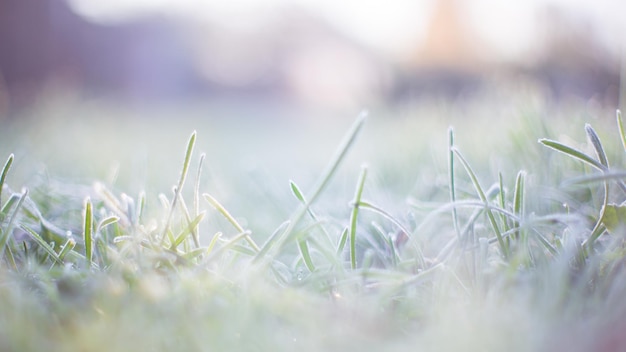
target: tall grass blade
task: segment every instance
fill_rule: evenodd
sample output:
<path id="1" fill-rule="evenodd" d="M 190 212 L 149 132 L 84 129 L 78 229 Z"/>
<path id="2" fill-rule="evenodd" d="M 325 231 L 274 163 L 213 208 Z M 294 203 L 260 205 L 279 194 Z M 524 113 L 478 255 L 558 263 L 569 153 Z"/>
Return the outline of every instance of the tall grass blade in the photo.
<path id="1" fill-rule="evenodd" d="M 201 177 L 203 164 L 205 157 L 205 153 L 201 153 L 198 165 L 198 169 L 196 177 L 196 181 L 194 187 L 194 197 L 193 201 L 194 211 L 193 216 L 198 216 L 200 213 L 200 187 Z M 200 238 L 199 227 L 195 228 L 193 233 L 193 237 L 196 247 L 200 248 Z"/>
<path id="2" fill-rule="evenodd" d="M 216 199 L 206 192 L 203 196 L 218 212 L 224 216 L 239 233 L 248 233 L 246 240 L 257 253 L 260 249 L 253 239 L 249 236 L 250 232 L 245 230 L 237 221 L 228 211 L 225 207 L 220 204 Z"/>
<path id="3" fill-rule="evenodd" d="M 303 235 L 303 238 L 299 239 L 298 242 L 298 246 L 302 257 L 307 268 L 310 272 L 314 272 L 315 270 L 315 266 L 311 257 L 308 244 L 307 243 L 306 239 Z"/>
<path id="4" fill-rule="evenodd" d="M 92 203 L 88 197 L 85 201 L 84 224 L 83 232 L 84 236 L 85 256 L 87 263 L 88 267 L 91 267 L 93 260 L 93 224 Z"/>
<path id="5" fill-rule="evenodd" d="M 524 219 L 524 207 L 525 185 L 525 176 L 526 174 L 524 170 L 518 172 L 516 179 L 514 192 L 513 207 L 514 207 L 513 211 L 516 216 L 520 219 Z M 513 227 L 520 229 L 520 221 L 515 218 Z M 520 237 L 520 231 L 516 231 L 515 237 Z"/>
<path id="6" fill-rule="evenodd" d="M 454 145 L 454 131 L 453 127 L 449 127 L 448 132 L 448 168 L 449 186 L 450 200 L 452 204 L 455 204 L 456 200 L 455 171 L 454 164 L 454 153 L 453 149 Z M 458 220 L 458 213 L 456 208 L 452 208 L 452 214 L 453 224 L 457 238 L 460 242 L 461 233 Z"/>
<path id="7" fill-rule="evenodd" d="M 363 166 L 357 183 L 354 200 L 352 201 L 353 206 L 350 218 L 350 230 L 349 234 L 350 244 L 350 253 L 351 267 L 353 270 L 356 269 L 357 264 L 356 259 L 356 238 L 357 222 L 359 210 L 359 205 L 362 196 L 364 185 L 368 170 L 367 166 Z"/>
<path id="8" fill-rule="evenodd" d="M 609 166 L 608 160 L 605 152 L 601 142 L 595 130 L 588 124 L 585 125 L 585 130 L 588 138 L 595 150 L 598 157 L 600 163 L 604 166 L 605 170 L 608 170 Z"/>
<path id="9" fill-rule="evenodd" d="M 169 229 L 175 206 L 182 190 L 187 176 L 188 171 L 191 158 L 195 144 L 196 136 L 196 131 L 193 131 L 189 139 L 187 146 L 186 152 L 180 177 L 177 185 L 175 188 L 175 192 L 171 202 L 169 212 L 162 232 L 161 241 L 161 245 L 164 245 Z"/>
<path id="10" fill-rule="evenodd" d="M 568 146 L 556 141 L 548 139 L 539 139 L 539 143 L 543 144 L 543 145 L 574 158 L 582 161 L 598 169 L 598 170 L 605 171 L 606 167 L 601 163 L 596 160 L 590 156 L 574 148 Z"/>
<path id="11" fill-rule="evenodd" d="M 29 227 L 25 225 L 21 225 L 20 228 L 27 232 L 36 243 L 52 258 L 55 263 L 63 265 L 63 262 L 59 256 L 54 250 L 39 234 Z"/>
<path id="12" fill-rule="evenodd" d="M 59 260 L 63 261 L 67 254 L 74 249 L 76 245 L 76 241 L 72 238 L 69 238 L 61 248 L 60 252 L 58 254 Z"/>
<path id="13" fill-rule="evenodd" d="M 346 227 L 342 232 L 337 246 L 337 250 L 336 252 L 338 257 L 342 253 L 345 247 L 345 245 L 347 242 L 349 231 L 348 227 Z"/>
<path id="14" fill-rule="evenodd" d="M 620 137 L 624 150 L 626 151 L 626 131 L 624 128 L 621 110 L 617 109 L 619 110 L 616 110 L 616 118 L 618 126 Z"/>
<path id="15" fill-rule="evenodd" d="M 18 213 L 22 207 L 26 198 L 28 195 L 28 189 L 24 189 L 24 190 L 19 199 L 10 219 L 6 226 L 1 232 L 2 236 L 0 240 L 0 256 L 4 255 L 6 250 L 8 256 L 12 256 L 12 253 L 10 253 L 10 248 L 7 247 L 14 225 Z"/>
<path id="16" fill-rule="evenodd" d="M 307 212 L 311 218 L 314 222 L 318 223 L 320 222 L 317 216 L 310 206 L 307 205 L 307 201 L 300 189 L 295 183 L 295 182 L 290 180 L 290 187 L 294 195 L 302 204 L 302 205 L 306 207 Z M 319 227 L 324 234 L 328 245 L 332 246 L 332 241 L 330 235 L 324 226 Z"/>
<path id="17" fill-rule="evenodd" d="M 255 258 L 254 261 L 260 260 L 269 254 L 274 254 L 270 251 L 282 247 L 302 218 L 307 212 L 308 207 L 314 203 L 328 184 L 355 141 L 366 120 L 367 112 L 362 112 L 353 124 L 348 132 L 326 168 L 320 177 L 313 189 L 307 203 L 299 207 L 290 218 L 289 224 L 283 233 L 267 241 Z"/>
<path id="18" fill-rule="evenodd" d="M 485 194 L 482 187 L 481 187 L 477 177 L 473 170 L 469 164 L 458 150 L 459 149 L 453 148 L 454 152 L 470 177 L 471 180 L 474 187 L 477 192 L 480 199 L 485 205 L 485 210 L 502 252 L 503 256 L 508 259 L 509 253 L 508 247 L 505 243 L 501 232 L 494 215 L 491 209 L 488 205 L 489 201 Z"/>
<path id="19" fill-rule="evenodd" d="M 0 176 L 0 204 L 2 199 L 1 197 L 4 184 L 9 170 L 14 160 L 14 155 L 10 154 L 2 169 L 2 172 Z"/>

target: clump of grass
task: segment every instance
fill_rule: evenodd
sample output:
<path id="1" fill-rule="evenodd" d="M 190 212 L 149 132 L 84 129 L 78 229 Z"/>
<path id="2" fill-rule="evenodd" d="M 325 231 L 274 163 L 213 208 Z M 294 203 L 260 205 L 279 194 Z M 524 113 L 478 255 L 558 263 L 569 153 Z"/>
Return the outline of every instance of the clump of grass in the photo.
<path id="1" fill-rule="evenodd" d="M 563 183 L 563 193 L 573 185 L 602 196 L 583 205 L 597 210 L 592 217 L 570 208 L 544 213 L 529 208 L 529 192 L 534 189 L 532 170 L 499 171 L 497 180 L 486 184 L 455 143 L 454 129 L 448 129 L 446 198 L 431 206 L 425 217 L 415 201 L 407 209 L 412 222 L 368 199 L 369 167 L 364 166 L 355 183 L 353 200 L 343 200 L 345 217 L 329 221 L 325 215 L 335 210 L 316 208 L 366 123 L 364 114 L 355 121 L 310 192 L 305 192 L 292 180 L 288 186 L 297 204 L 290 217 L 280 220 L 272 233 L 259 233 L 242 222 L 200 184 L 204 155 L 199 156 L 191 208 L 183 195 L 193 160 L 197 135 L 194 131 L 187 142 L 180 175 L 171 196 L 161 195 L 162 215 L 156 219 L 147 219 L 145 193 L 134 198 L 117 192 L 100 182 L 83 199 L 82 223 L 63 228 L 49 220 L 28 191 L 14 192 L 5 182 L 15 157 L 10 154 L 0 176 L 0 276 L 6 284 L 0 287 L 0 301 L 11 308 L 0 315 L 0 330 L 8 331 L 0 340 L 8 350 L 34 350 L 46 345 L 61 350 L 168 350 L 172 349 L 199 350 L 257 350 L 412 349 L 420 346 L 426 349 L 536 349 L 545 344 L 559 346 L 558 334 L 544 333 L 564 324 L 560 317 L 587 317 L 609 311 L 602 298 L 613 303 L 626 290 L 621 269 L 625 252 L 622 237 L 626 207 L 624 173 L 611 167 L 599 135 L 589 124 L 584 127 L 595 156 L 552 139 L 540 139 L 541 144 L 599 171 Z M 229 225 L 213 235 L 201 229 L 211 211 L 222 216 Z M 606 325 L 595 322 L 581 346 L 592 348 Z M 535 333 L 533 338 L 512 346 L 508 338 Z M 618 111 L 619 137 L 626 150 L 626 134 Z M 450 328 L 464 330 L 448 332 L 456 337 L 448 341 L 443 334 Z M 623 323 L 619 315 L 610 315 L 608 322 Z M 524 321 L 534 314 L 542 316 L 529 323 Z M 38 334 L 24 328 L 37 325 Z M 623 303 L 616 308 L 626 311 Z"/>

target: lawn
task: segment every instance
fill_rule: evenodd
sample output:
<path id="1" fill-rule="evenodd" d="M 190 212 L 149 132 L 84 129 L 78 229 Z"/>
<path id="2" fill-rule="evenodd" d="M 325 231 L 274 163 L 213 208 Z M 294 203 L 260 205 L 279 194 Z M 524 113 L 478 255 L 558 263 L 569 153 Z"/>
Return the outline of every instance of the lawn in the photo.
<path id="1" fill-rule="evenodd" d="M 626 316 L 624 268 L 625 135 L 616 110 L 594 108 L 575 102 L 553 107 L 524 96 L 510 100 L 480 100 L 453 105 L 434 102 L 394 109 L 377 108 L 352 116 L 300 116 L 294 111 L 247 107 L 243 111 L 208 105 L 137 110 L 98 103 L 49 104 L 4 123 L 0 205 L 0 304 L 0 349 L 10 351 L 347 351 L 462 351 L 614 351 L 626 349 Z"/>

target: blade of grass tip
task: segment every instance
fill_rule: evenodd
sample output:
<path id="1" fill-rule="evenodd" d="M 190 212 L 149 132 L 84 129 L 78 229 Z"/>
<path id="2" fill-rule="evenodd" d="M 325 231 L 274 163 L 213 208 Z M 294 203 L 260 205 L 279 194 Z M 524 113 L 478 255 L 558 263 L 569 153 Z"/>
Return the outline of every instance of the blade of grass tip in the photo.
<path id="1" fill-rule="evenodd" d="M 509 253 L 508 248 L 505 243 L 498 225 L 494 215 L 491 209 L 488 205 L 488 200 L 480 184 L 476 175 L 473 170 L 469 164 L 457 148 L 452 148 L 461 163 L 468 174 L 480 199 L 485 205 L 485 210 L 492 227 L 494 231 L 500 247 L 503 254 L 505 258 L 509 258 Z"/>
<path id="2" fill-rule="evenodd" d="M 498 191 L 500 203 L 500 207 L 503 209 L 506 209 L 506 203 L 504 186 L 503 181 L 503 177 L 501 172 L 498 172 Z M 508 223 L 507 218 L 504 213 L 500 213 L 500 215 L 503 225 L 503 232 L 506 232 L 510 230 L 509 221 Z"/>
<path id="3" fill-rule="evenodd" d="M 14 160 L 14 155 L 10 154 L 8 158 L 3 167 L 2 172 L 0 178 L 0 202 L 1 204 L 1 199 L 2 191 L 8 172 Z"/>
<path id="4" fill-rule="evenodd" d="M 368 113 L 365 111 L 361 113 L 353 124 L 322 174 L 314 187 L 312 192 L 306 204 L 299 207 L 290 218 L 289 224 L 283 233 L 278 236 L 267 241 L 254 259 L 255 262 L 263 258 L 274 248 L 281 248 L 289 237 L 302 218 L 306 213 L 309 206 L 314 203 L 326 187 L 335 173 L 351 147 L 354 143 L 365 122 Z"/>
<path id="5" fill-rule="evenodd" d="M 584 253 L 588 253 L 588 250 L 592 247 L 594 243 L 605 231 L 604 220 L 609 202 L 609 183 L 605 181 L 604 186 L 604 195 L 603 204 L 597 221 L 595 225 L 590 234 L 589 238 L 582 243 L 581 249 Z"/>
<path id="6" fill-rule="evenodd" d="M 520 170 L 516 178 L 514 193 L 514 214 L 520 219 L 524 219 L 524 209 L 525 183 L 525 179 L 526 171 Z M 520 222 L 515 218 L 513 227 L 520 229 Z M 520 231 L 518 230 L 515 235 L 516 239 L 520 237 Z M 525 236 L 521 236 L 525 244 Z"/>
<path id="7" fill-rule="evenodd" d="M 176 236 L 174 241 L 170 248 L 171 250 L 175 251 L 180 244 L 189 236 L 193 236 L 193 231 L 204 218 L 205 212 L 198 214 L 198 216 L 188 223 L 188 226 L 184 229 Z"/>
<path id="8" fill-rule="evenodd" d="M 303 235 L 303 238 L 299 239 L 298 242 L 298 247 L 305 265 L 310 272 L 314 272 L 315 270 L 315 266 L 311 257 L 308 245 L 305 237 Z"/>
<path id="9" fill-rule="evenodd" d="M 221 238 L 222 234 L 221 232 L 217 232 L 213 237 L 210 242 L 207 248 L 206 249 L 206 254 L 209 255 L 212 251 L 215 246 L 215 245 L 220 238 Z"/>
<path id="10" fill-rule="evenodd" d="M 616 118 L 621 139 L 622 144 L 625 151 L 626 153 L 626 132 L 624 128 L 622 117 L 621 110 L 617 109 L 616 112 Z"/>
<path id="11" fill-rule="evenodd" d="M 169 211 L 164 228 L 162 232 L 161 241 L 161 246 L 163 246 L 169 230 L 170 225 L 176 203 L 184 185 L 187 175 L 191 158 L 193 151 L 195 143 L 196 137 L 196 131 L 193 131 L 189 139 L 179 181 L 175 189 L 175 193 L 173 198 L 171 202 Z"/>
<path id="12" fill-rule="evenodd" d="M 347 242 L 348 235 L 349 231 L 349 230 L 346 226 L 342 232 L 337 248 L 337 253 L 338 257 L 343 251 Z"/>
<path id="13" fill-rule="evenodd" d="M 245 230 L 228 211 L 225 207 L 224 207 L 213 197 L 209 193 L 204 193 L 203 196 L 218 212 L 228 220 L 239 233 L 247 233 L 246 240 L 255 251 L 255 252 L 259 252 L 259 248 L 255 241 L 249 236 L 250 232 Z"/>
<path id="14" fill-rule="evenodd" d="M 592 246 L 595 241 L 604 231 L 604 220 L 609 200 L 609 184 L 608 180 L 604 180 L 604 195 L 603 204 L 597 221 L 592 231 L 590 236 L 583 244 L 582 248 L 586 251 Z M 585 124 L 585 130 L 588 138 L 595 150 L 600 163 L 605 167 L 604 172 L 609 171 L 609 164 L 604 149 L 598 136 L 594 129 L 589 124 Z"/>
<path id="15" fill-rule="evenodd" d="M 386 218 L 398 227 L 402 231 L 408 236 L 412 233 L 398 220 L 389 213 L 378 206 L 362 199 L 359 203 L 359 207 L 372 211 L 381 215 Z"/>
<path id="16" fill-rule="evenodd" d="M 134 219 L 134 225 L 138 225 L 142 222 L 143 218 L 143 214 L 145 206 L 146 195 L 145 192 L 140 192 L 138 198 L 136 214 L 136 219 Z"/>
<path id="17" fill-rule="evenodd" d="M 72 250 L 76 247 L 76 242 L 73 238 L 69 238 L 61 248 L 61 250 L 58 255 L 58 256 L 60 260 L 64 260 L 65 256 Z"/>
<path id="18" fill-rule="evenodd" d="M 350 218 L 350 231 L 349 235 L 350 243 L 350 253 L 351 267 L 353 270 L 356 269 L 357 264 L 356 259 L 356 236 L 357 222 L 359 210 L 359 205 L 362 196 L 364 185 L 368 170 L 367 166 L 363 166 L 357 183 L 354 200 L 352 204 L 352 210 Z"/>
<path id="19" fill-rule="evenodd" d="M 448 132 L 448 161 L 449 185 L 450 199 L 452 204 L 455 204 L 456 200 L 455 180 L 454 163 L 454 154 L 453 150 L 454 144 L 454 131 L 453 127 L 449 127 Z M 459 243 L 461 234 L 459 225 L 458 220 L 458 216 L 457 209 L 453 206 L 452 211 L 453 224 Z"/>
<path id="20" fill-rule="evenodd" d="M 194 187 L 194 197 L 193 201 L 194 211 L 194 216 L 198 216 L 200 213 L 200 187 L 201 177 L 203 164 L 206 154 L 202 153 L 199 160 L 198 165 L 198 169 L 196 177 L 196 181 Z M 200 248 L 200 239 L 199 228 L 196 228 L 194 232 L 194 240 L 196 247 Z"/>
<path id="21" fill-rule="evenodd" d="M 296 185 L 294 181 L 290 180 L 290 187 L 295 197 L 305 206 L 307 205 L 307 202 L 299 187 Z M 323 232 L 326 238 L 328 245 L 332 246 L 332 241 L 330 235 L 324 226 L 320 226 L 321 231 Z M 310 206 L 307 206 L 306 208 L 309 215 L 313 221 L 319 223 L 317 216 Z"/>
<path id="22" fill-rule="evenodd" d="M 29 227 L 25 225 L 21 225 L 20 228 L 30 235 L 37 244 L 58 264 L 63 264 L 63 262 L 58 255 L 50 245 L 42 238 L 39 234 Z"/>
<path id="23" fill-rule="evenodd" d="M 590 124 L 585 124 L 585 130 L 588 138 L 595 150 L 600 163 L 608 170 L 609 166 L 608 160 L 601 142 L 596 132 Z"/>
<path id="24" fill-rule="evenodd" d="M 91 202 L 89 198 L 85 199 L 84 224 L 84 236 L 85 256 L 87 261 L 88 267 L 91 267 L 93 259 L 93 243 L 92 245 L 93 237 L 93 221 L 92 206 Z"/>
<path id="25" fill-rule="evenodd" d="M 605 152 L 599 137 L 594 129 L 588 124 L 585 125 L 585 130 L 589 139 L 593 146 L 600 162 L 605 168 L 604 173 L 608 172 L 610 168 L 609 164 L 608 159 Z M 622 190 L 622 191 L 626 193 L 626 184 L 621 180 L 617 180 L 617 184 Z"/>
<path id="26" fill-rule="evenodd" d="M 539 139 L 539 143 L 543 144 L 545 146 L 562 153 L 579 160 L 584 162 L 598 169 L 598 170 L 605 171 L 605 166 L 590 156 L 574 148 L 565 145 L 559 142 L 553 140 L 547 139 Z"/>
<path id="27" fill-rule="evenodd" d="M 28 189 L 24 189 L 10 218 L 6 226 L 2 232 L 2 236 L 0 244 L 0 256 L 4 255 L 6 249 L 11 250 L 7 246 L 9 239 L 13 229 L 14 223 L 17 217 L 17 215 L 23 205 L 25 200 L 28 195 Z M 11 253 L 7 255 L 12 255 Z"/>
<path id="28" fill-rule="evenodd" d="M 119 221 L 119 217 L 115 216 L 110 216 L 100 221 L 97 226 L 97 232 L 101 231 L 103 229 L 108 226 L 118 222 Z"/>

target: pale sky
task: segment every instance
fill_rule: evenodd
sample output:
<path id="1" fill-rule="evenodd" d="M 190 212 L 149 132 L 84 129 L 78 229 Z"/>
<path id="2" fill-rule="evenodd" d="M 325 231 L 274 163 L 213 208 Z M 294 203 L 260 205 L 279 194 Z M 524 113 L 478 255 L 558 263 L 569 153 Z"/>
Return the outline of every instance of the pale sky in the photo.
<path id="1" fill-rule="evenodd" d="M 428 17 L 436 0 L 226 0 L 220 1 L 210 0 L 69 0 L 78 12 L 99 21 L 119 20 L 151 12 L 172 14 L 181 18 L 189 17 L 198 20 L 206 19 L 228 25 L 262 26 L 280 6 L 297 5 L 325 18 L 346 34 L 365 44 L 383 51 L 401 51 L 403 47 L 420 39 L 428 25 Z M 626 0 L 535 0 L 513 1 L 491 0 L 459 0 L 469 23 L 475 25 L 477 34 L 504 57 L 515 57 L 531 47 L 536 34 L 538 12 L 546 5 L 556 5 L 571 11 L 573 15 L 588 19 L 597 29 L 603 41 L 613 48 L 619 46 L 626 29 Z"/>

